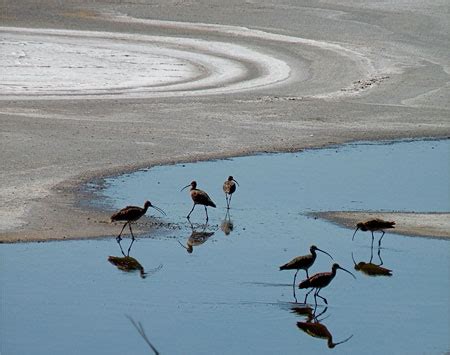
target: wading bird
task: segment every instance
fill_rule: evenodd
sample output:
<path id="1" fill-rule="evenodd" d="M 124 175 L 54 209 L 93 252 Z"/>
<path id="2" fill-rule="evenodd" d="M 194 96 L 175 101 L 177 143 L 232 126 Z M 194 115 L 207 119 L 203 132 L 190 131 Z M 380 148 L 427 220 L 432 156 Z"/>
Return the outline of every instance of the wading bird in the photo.
<path id="1" fill-rule="evenodd" d="M 323 250 L 320 249 L 313 244 L 310 248 L 310 254 L 305 255 L 296 257 L 287 263 L 279 267 L 280 271 L 283 270 L 297 270 L 294 276 L 293 286 L 295 287 L 295 283 L 298 271 L 302 269 L 306 271 L 306 277 L 309 278 L 308 269 L 312 266 L 315 261 L 316 257 L 317 257 L 316 250 L 328 255 L 332 259 L 333 259 L 331 255 Z"/>
<path id="2" fill-rule="evenodd" d="M 299 284 L 299 288 L 302 289 L 311 288 L 311 291 L 308 292 L 307 295 L 314 290 L 316 290 L 314 294 L 315 306 L 317 306 L 317 302 L 316 297 L 319 297 L 324 300 L 325 304 L 328 304 L 327 300 L 323 297 L 319 295 L 320 290 L 328 286 L 335 276 L 338 268 L 350 274 L 356 279 L 356 277 L 349 271 L 341 267 L 336 263 L 332 267 L 332 272 L 327 272 L 317 273 L 310 277 L 304 280 Z M 306 302 L 306 296 L 305 299 Z"/>
<path id="3" fill-rule="evenodd" d="M 234 176 L 229 176 L 227 180 L 224 182 L 223 187 L 223 191 L 225 192 L 227 207 L 228 210 L 230 207 L 230 206 L 232 195 L 236 190 L 236 183 L 239 187 L 239 183 L 232 177 Z"/>
<path id="4" fill-rule="evenodd" d="M 381 245 L 381 241 L 385 233 L 384 229 L 390 229 L 394 228 L 395 222 L 393 221 L 385 221 L 379 218 L 375 219 L 369 220 L 365 222 L 361 222 L 357 223 L 355 232 L 354 233 L 352 237 L 352 240 L 354 240 L 355 235 L 359 228 L 363 231 L 371 231 L 372 239 L 372 247 L 373 245 L 374 237 L 373 232 L 376 231 L 381 231 L 382 233 L 378 243 L 379 247 Z"/>
<path id="5" fill-rule="evenodd" d="M 197 189 L 197 182 L 193 180 L 190 184 L 182 188 L 181 191 L 185 189 L 190 186 L 191 187 L 190 192 L 191 197 L 194 203 L 193 207 L 189 213 L 186 218 L 189 220 L 190 216 L 194 209 L 197 204 L 202 205 L 204 206 L 206 215 L 206 222 L 207 222 L 209 218 L 208 219 L 207 206 L 209 206 L 215 208 L 216 206 L 215 204 L 208 195 L 207 193 L 201 190 Z"/>
<path id="6" fill-rule="evenodd" d="M 135 238 L 132 231 L 131 223 L 136 221 L 142 217 L 147 211 L 150 206 L 155 209 L 164 215 L 167 215 L 164 211 L 156 206 L 152 205 L 150 201 L 146 201 L 143 208 L 136 206 L 128 206 L 122 209 L 115 213 L 111 217 L 111 222 L 122 221 L 126 222 L 123 227 L 120 233 L 116 239 L 120 242 L 122 233 L 128 223 L 131 234 L 133 240 Z"/>

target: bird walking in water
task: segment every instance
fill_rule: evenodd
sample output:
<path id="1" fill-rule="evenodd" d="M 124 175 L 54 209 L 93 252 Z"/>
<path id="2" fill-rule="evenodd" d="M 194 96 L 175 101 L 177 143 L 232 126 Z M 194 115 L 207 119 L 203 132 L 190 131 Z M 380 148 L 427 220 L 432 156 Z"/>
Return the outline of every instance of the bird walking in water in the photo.
<path id="1" fill-rule="evenodd" d="M 317 256 L 316 251 L 319 251 L 323 253 L 328 255 L 332 259 L 333 259 L 331 255 L 323 250 L 320 249 L 313 244 L 310 248 L 310 254 L 305 255 L 296 257 L 284 265 L 280 266 L 279 270 L 297 270 L 294 276 L 293 286 L 295 291 L 295 285 L 296 279 L 298 272 L 302 269 L 306 271 L 306 277 L 309 278 L 308 270 L 314 263 Z"/>
<path id="2" fill-rule="evenodd" d="M 230 209 L 230 206 L 232 195 L 236 190 L 236 183 L 239 187 L 239 183 L 232 177 L 234 176 L 229 176 L 227 180 L 224 182 L 223 187 L 223 191 L 225 192 L 227 207 L 227 209 Z"/>
<path id="3" fill-rule="evenodd" d="M 206 222 L 208 222 L 208 217 L 207 206 L 211 207 L 216 208 L 215 204 L 208 195 L 207 193 L 199 189 L 197 189 L 197 182 L 193 180 L 190 184 L 182 188 L 181 191 L 185 189 L 190 186 L 191 187 L 190 192 L 191 197 L 194 203 L 193 207 L 189 213 L 186 218 L 189 220 L 190 216 L 194 209 L 197 204 L 202 205 L 204 206 L 206 215 Z"/>
<path id="4" fill-rule="evenodd" d="M 378 219 L 367 220 L 369 221 L 361 222 L 357 223 L 355 232 L 354 233 L 352 237 L 352 240 L 354 240 L 355 235 L 359 228 L 363 231 L 371 231 L 372 239 L 372 248 L 373 246 L 374 237 L 373 232 L 376 231 L 381 231 L 382 233 L 378 243 L 379 248 L 381 245 L 381 241 L 385 233 L 384 229 L 390 229 L 394 228 L 395 222 L 393 221 L 386 221 L 376 218 Z"/>
<path id="5" fill-rule="evenodd" d="M 160 212 L 161 214 L 166 215 L 164 211 L 156 206 L 152 205 L 150 201 L 146 201 L 143 208 L 136 206 L 128 206 L 122 209 L 115 213 L 111 217 L 111 222 L 122 221 L 126 222 L 123 227 L 120 233 L 117 237 L 117 241 L 121 241 L 121 236 L 123 231 L 128 224 L 130 231 L 133 241 L 135 238 L 132 231 L 131 223 L 136 221 L 142 217 L 147 211 L 150 206 Z"/>
<path id="6" fill-rule="evenodd" d="M 356 277 L 349 271 L 343 268 L 336 263 L 332 267 L 332 272 L 327 272 L 317 273 L 310 277 L 304 280 L 298 285 L 300 289 L 312 288 L 307 294 L 308 295 L 315 289 L 314 297 L 315 301 L 315 306 L 317 306 L 317 297 L 322 298 L 326 304 L 328 304 L 327 300 L 323 297 L 319 295 L 320 289 L 327 287 L 334 278 L 336 274 L 337 269 L 340 269 L 350 274 L 356 279 Z M 305 299 L 306 302 L 306 296 Z"/>

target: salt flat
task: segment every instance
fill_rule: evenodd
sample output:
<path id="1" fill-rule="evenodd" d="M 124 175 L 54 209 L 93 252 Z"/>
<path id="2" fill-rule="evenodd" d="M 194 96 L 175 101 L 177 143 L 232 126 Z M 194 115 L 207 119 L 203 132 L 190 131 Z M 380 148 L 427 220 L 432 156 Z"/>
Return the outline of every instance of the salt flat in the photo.
<path id="1" fill-rule="evenodd" d="M 115 229 L 104 222 L 109 212 L 79 206 L 81 183 L 90 179 L 157 164 L 235 156 L 268 151 L 291 151 L 352 141 L 450 136 L 448 44 L 449 40 L 448 5 L 445 1 L 426 3 L 414 1 L 392 3 L 363 1 L 356 4 L 352 1 L 311 3 L 307 1 L 261 2 L 165 2 L 115 4 L 105 1 L 41 1 L 37 7 L 21 0 L 1 4 L 1 37 L 0 148 L 2 165 L 0 195 L 0 240 L 54 239 L 108 235 Z"/>

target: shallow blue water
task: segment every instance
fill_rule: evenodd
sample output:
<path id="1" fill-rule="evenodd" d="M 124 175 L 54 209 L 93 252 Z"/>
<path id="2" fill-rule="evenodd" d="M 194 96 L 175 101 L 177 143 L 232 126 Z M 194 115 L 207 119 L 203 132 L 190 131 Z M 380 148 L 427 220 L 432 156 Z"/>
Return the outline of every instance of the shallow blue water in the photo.
<path id="1" fill-rule="evenodd" d="M 81 354 L 143 354 L 151 352 L 125 315 L 141 322 L 153 344 L 164 354 L 275 354 L 295 354 L 299 352 L 357 354 L 401 353 L 416 354 L 439 354 L 449 351 L 449 241 L 407 237 L 386 233 L 380 253 L 384 266 L 393 270 L 393 277 L 368 277 L 353 269 L 352 252 L 357 261 L 368 261 L 371 255 L 369 234 L 361 232 L 351 241 L 353 231 L 306 216 L 309 211 L 345 210 L 393 210 L 435 212 L 449 211 L 450 141 L 403 142 L 392 144 L 354 144 L 335 149 L 311 150 L 295 154 L 276 154 L 200 163 L 159 167 L 109 180 L 102 194 L 117 208 L 130 204 L 142 205 L 147 198 L 167 212 L 168 217 L 158 217 L 162 221 L 175 223 L 175 228 L 160 231 L 157 235 L 143 235 L 133 246 L 130 255 L 138 259 L 147 271 L 162 265 L 161 269 L 141 280 L 138 273 L 124 273 L 106 261 L 109 255 L 120 255 L 120 250 L 114 238 L 98 240 L 1 245 L 1 354 Z M 322 321 L 337 343 L 353 335 L 350 340 L 330 350 L 325 340 L 312 337 L 297 328 L 296 322 L 305 322 L 306 318 L 290 311 L 296 306 L 292 291 L 293 271 L 278 271 L 278 266 L 298 255 L 306 254 L 313 243 L 331 254 L 336 262 L 356 274 L 357 280 L 340 270 L 331 284 L 320 293 L 330 303 Z M 190 254 L 177 243 L 186 245 L 191 229 L 185 218 L 192 205 L 187 191 L 178 191 L 194 178 L 219 206 L 209 210 L 210 220 L 207 230 L 215 233 Z M 240 184 L 232 202 L 231 218 L 235 228 L 227 236 L 220 228 L 226 213 L 221 184 L 230 173 Z M 333 261 L 321 253 L 309 273 L 330 270 Z M 190 219 L 201 232 L 205 211 L 198 206 Z M 303 301 L 304 290 L 296 290 L 297 301 Z M 375 248 L 373 262 L 380 262 Z M 317 314 L 325 309 L 320 300 Z M 304 278 L 304 271 L 299 271 L 298 281 Z M 121 242 L 126 250 L 130 240 Z M 307 299 L 314 307 L 314 298 Z"/>

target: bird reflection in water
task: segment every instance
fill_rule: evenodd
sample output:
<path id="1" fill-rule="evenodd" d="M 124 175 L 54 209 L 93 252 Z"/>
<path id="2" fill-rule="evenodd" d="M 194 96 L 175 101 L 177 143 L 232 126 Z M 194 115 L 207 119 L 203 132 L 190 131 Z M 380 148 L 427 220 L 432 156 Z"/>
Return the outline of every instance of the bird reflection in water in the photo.
<path id="1" fill-rule="evenodd" d="M 328 348 L 333 348 L 340 344 L 344 343 L 351 339 L 353 335 L 339 342 L 334 342 L 332 335 L 326 326 L 321 323 L 326 317 L 320 320 L 319 317 L 325 314 L 328 308 L 326 306 L 323 311 L 316 315 L 312 312 L 311 308 L 307 307 L 310 311 L 310 313 L 306 312 L 307 320 L 304 322 L 297 322 L 297 327 L 303 331 L 307 334 L 313 337 L 327 340 L 327 344 Z M 306 308 L 305 306 L 301 308 Z"/>
<path id="2" fill-rule="evenodd" d="M 355 270 L 360 271 L 365 274 L 369 276 L 392 276 L 392 270 L 386 268 L 381 266 L 383 263 L 380 252 L 381 252 L 381 249 L 378 249 L 378 253 L 377 254 L 380 261 L 380 262 L 381 263 L 377 264 L 372 263 L 373 257 L 373 248 L 371 248 L 371 253 L 370 260 L 367 262 L 361 261 L 357 263 L 356 262 L 352 252 L 352 257 L 354 264 L 354 266 Z"/>
<path id="3" fill-rule="evenodd" d="M 199 231 L 195 229 L 194 225 L 190 222 L 191 228 L 191 233 L 186 243 L 186 246 L 182 244 L 182 243 L 178 241 L 181 246 L 186 249 L 188 253 L 192 253 L 194 248 L 204 243 L 213 235 L 214 235 L 214 232 L 206 231 L 206 228 L 209 226 L 206 224 L 203 225 L 202 230 Z"/>
<path id="4" fill-rule="evenodd" d="M 132 272 L 139 271 L 141 278 L 146 278 L 150 274 L 152 274 L 158 271 L 162 268 L 162 264 L 156 268 L 149 271 L 150 272 L 145 272 L 143 267 L 138 260 L 130 256 L 129 255 L 133 244 L 135 240 L 133 239 L 131 242 L 126 255 L 124 252 L 120 240 L 116 240 L 119 245 L 121 252 L 123 256 L 109 256 L 108 261 L 119 269 L 125 272 Z"/>
<path id="5" fill-rule="evenodd" d="M 225 235 L 229 235 L 232 232 L 234 228 L 234 224 L 231 218 L 230 213 L 228 208 L 225 217 L 222 222 L 220 227 L 222 231 L 223 231 Z"/>

